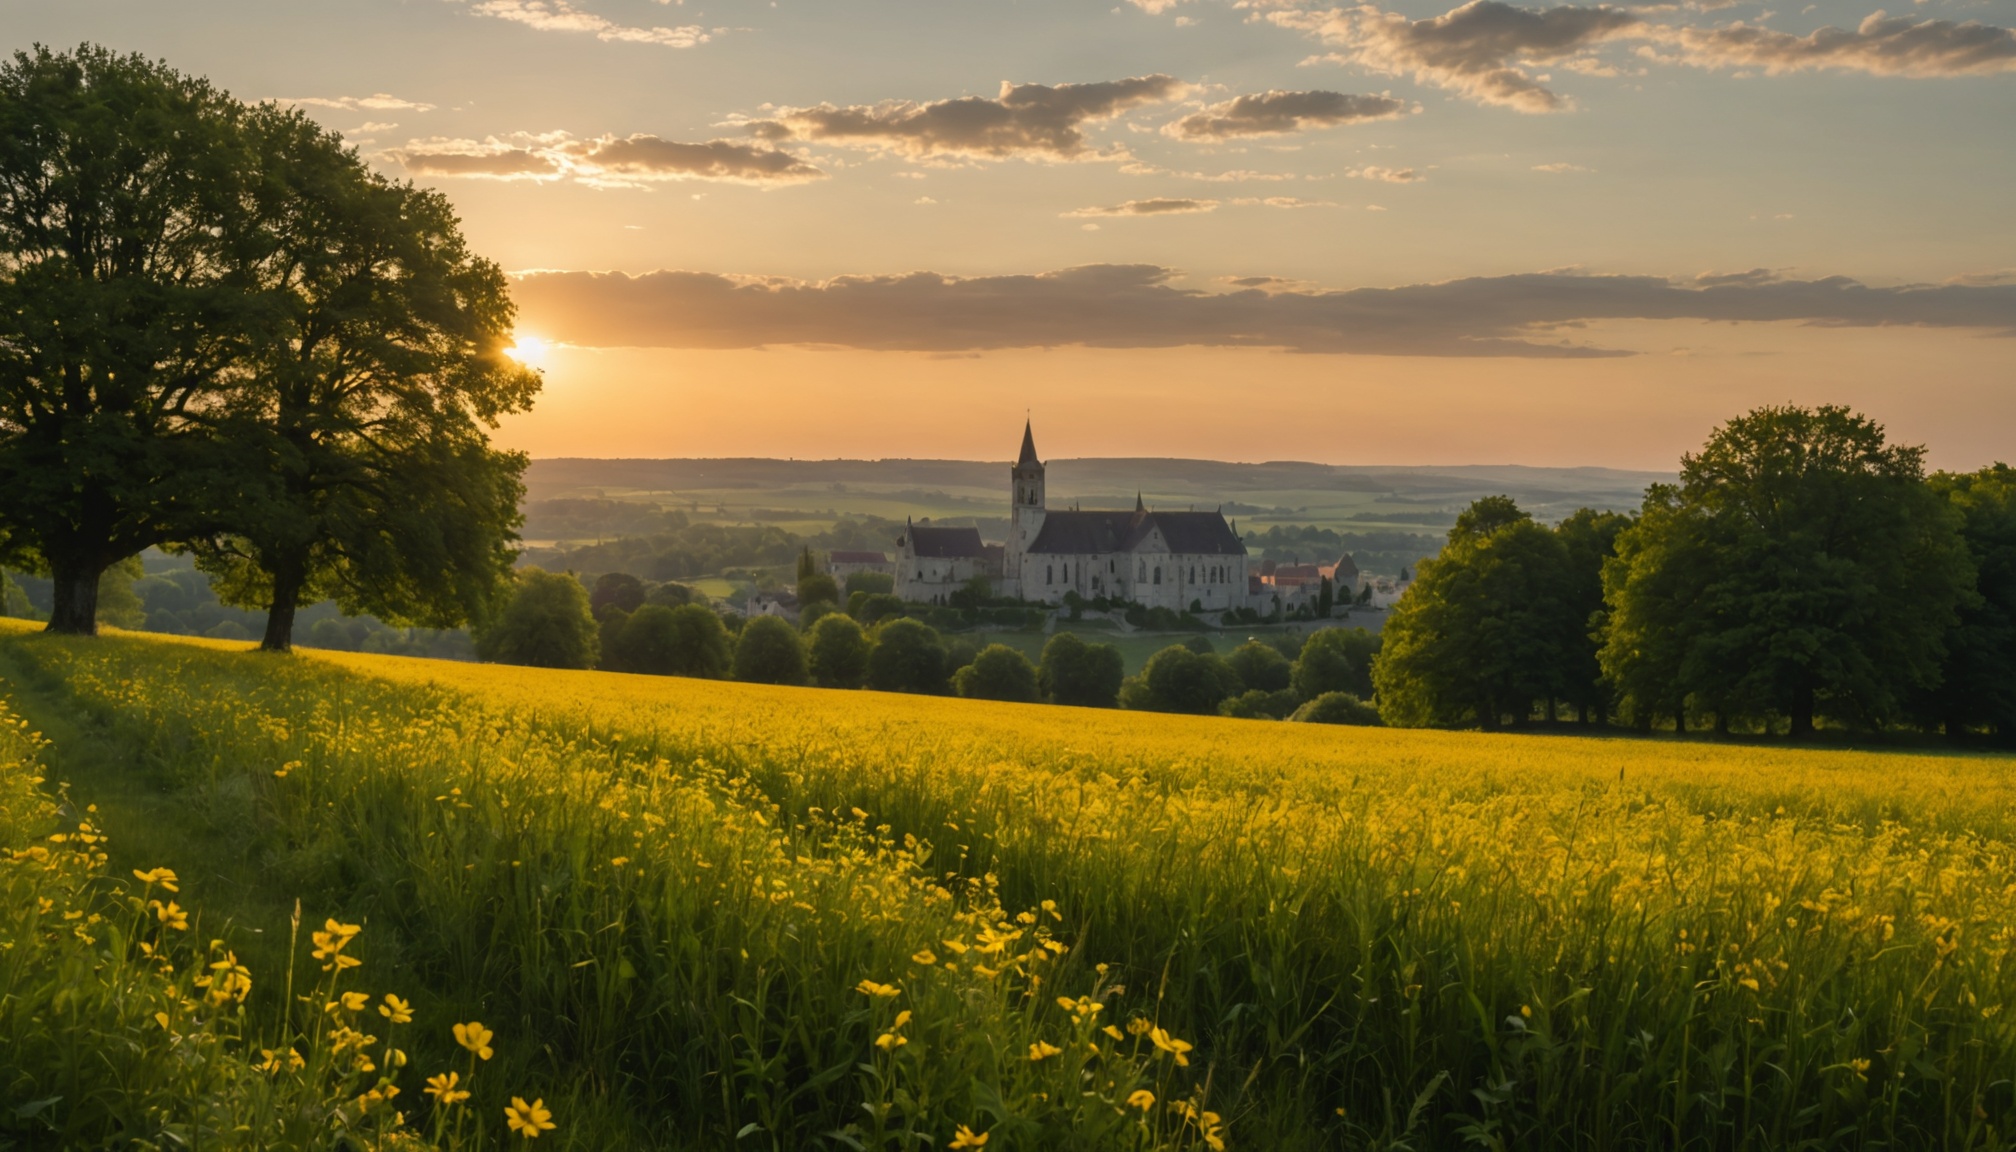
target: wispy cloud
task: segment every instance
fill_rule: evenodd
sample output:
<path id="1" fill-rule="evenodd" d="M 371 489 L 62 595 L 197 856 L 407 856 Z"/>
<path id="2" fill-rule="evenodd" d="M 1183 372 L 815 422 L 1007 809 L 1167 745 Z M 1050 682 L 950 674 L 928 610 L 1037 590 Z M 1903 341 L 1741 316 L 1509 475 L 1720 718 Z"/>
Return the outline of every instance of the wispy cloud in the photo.
<path id="1" fill-rule="evenodd" d="M 1576 164 L 1564 162 L 1553 162 L 1531 166 L 1534 171 L 1552 174 L 1581 173 L 1591 173 L 1595 169 Z"/>
<path id="2" fill-rule="evenodd" d="M 409 100 L 383 93 L 362 97 L 279 97 L 280 102 L 301 105 L 353 111 L 404 111 L 425 112 L 434 110 L 437 105 Z"/>
<path id="3" fill-rule="evenodd" d="M 1439 356 L 1591 357 L 1631 354 L 1562 336 L 1564 326 L 1606 320 L 1696 320 L 1854 326 L 1906 325 L 1981 330 L 2016 337 L 2016 284 L 1871 287 L 1843 277 L 1797 280 L 1747 276 L 1728 282 L 1550 272 L 1343 291 L 1316 291 L 1254 277 L 1240 291 L 1210 292 L 1178 286 L 1174 270 L 1154 265 L 1093 265 L 1040 274 L 962 278 L 926 272 L 807 281 L 668 270 L 634 277 L 616 273 L 542 272 L 519 276 L 513 293 L 526 320 L 551 338 L 579 345 L 721 348 L 800 344 L 866 349 L 938 352 L 1074 345 L 1121 348 L 1200 346 L 1281 348 L 1304 352 Z"/>
<path id="4" fill-rule="evenodd" d="M 642 27 L 619 24 L 603 16 L 577 8 L 568 0 L 477 0 L 468 7 L 475 14 L 521 24 L 537 30 L 591 34 L 602 41 L 649 44 L 678 48 L 689 48 L 708 41 L 713 33 L 698 25 Z"/>
<path id="5" fill-rule="evenodd" d="M 1212 199 L 1168 198 L 1147 198 L 1126 201 L 1117 205 L 1077 209 L 1062 214 L 1066 218 L 1090 217 L 1156 216 L 1203 213 L 1213 211 L 1220 205 L 1220 201 Z"/>
<path id="6" fill-rule="evenodd" d="M 915 159 L 956 158 L 1077 160 L 1094 154 L 1082 130 L 1086 124 L 1111 118 L 1133 108 L 1181 97 L 1188 87 L 1174 77 L 1158 74 L 1114 81 L 1055 85 L 1003 83 L 996 98 L 966 97 L 928 102 L 895 100 L 869 105 L 827 105 L 769 110 L 764 117 L 742 122 L 752 135 L 771 140 L 793 139 L 886 151 Z"/>
<path id="7" fill-rule="evenodd" d="M 736 139 L 686 143 L 644 134 L 577 139 L 566 133 L 532 134 L 520 133 L 501 138 L 416 140 L 388 153 L 410 172 L 421 176 L 546 180 L 568 179 L 601 187 L 637 187 L 665 181 L 702 180 L 770 186 L 824 179 L 826 173 L 793 153 Z"/>
<path id="8" fill-rule="evenodd" d="M 1307 129 L 1394 118 L 1406 111 L 1406 102 L 1384 95 L 1356 95 L 1325 91 L 1269 91 L 1211 105 L 1164 126 L 1163 131 L 1170 136 L 1190 141 L 1215 141 L 1233 138 L 1281 135 Z"/>
<path id="9" fill-rule="evenodd" d="M 1347 173 L 1352 177 L 1379 182 L 1402 184 L 1422 182 L 1427 178 L 1415 168 L 1393 168 L 1377 166 L 1365 166 Z"/>

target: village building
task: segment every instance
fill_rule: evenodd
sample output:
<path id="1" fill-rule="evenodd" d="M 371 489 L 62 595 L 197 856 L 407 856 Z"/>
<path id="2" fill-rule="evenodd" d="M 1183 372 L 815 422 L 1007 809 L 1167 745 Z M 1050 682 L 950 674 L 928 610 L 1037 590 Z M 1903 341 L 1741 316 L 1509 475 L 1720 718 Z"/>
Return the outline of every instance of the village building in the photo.
<path id="1" fill-rule="evenodd" d="M 977 576 L 989 575 L 988 551 L 977 528 L 922 526 L 907 522 L 905 532 L 896 542 L 898 550 L 894 593 L 904 601 L 915 603 L 946 604 L 953 593 Z"/>
<path id="2" fill-rule="evenodd" d="M 847 577 L 859 573 L 874 573 L 894 575 L 896 567 L 885 553 L 877 551 L 834 550 L 828 554 L 827 572 L 838 583 L 844 586 Z"/>
<path id="3" fill-rule="evenodd" d="M 794 592 L 786 590 L 754 591 L 747 600 L 744 611 L 749 618 L 767 615 L 780 617 L 796 623 L 800 614 L 800 603 Z"/>

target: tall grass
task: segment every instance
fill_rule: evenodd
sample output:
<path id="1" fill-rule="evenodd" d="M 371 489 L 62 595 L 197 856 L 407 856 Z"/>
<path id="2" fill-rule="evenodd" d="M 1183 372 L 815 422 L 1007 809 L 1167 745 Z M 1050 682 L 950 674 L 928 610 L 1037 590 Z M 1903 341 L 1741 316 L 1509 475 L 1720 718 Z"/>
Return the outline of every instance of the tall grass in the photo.
<path id="1" fill-rule="evenodd" d="M 166 641 L 33 639 L 4 643 L 217 818 L 243 825 L 272 881 L 366 923 L 360 956 L 381 941 L 454 1019 L 479 1014 L 519 1056 L 490 1092 L 536 1083 L 565 1104 L 551 1139 L 722 1147 L 947 1147 L 988 1135 L 997 1147 L 1570 1148 L 2004 1148 L 2016 1110 L 2008 953 L 2016 900 L 2006 760 L 1276 726 L 354 657 L 281 661 Z"/>

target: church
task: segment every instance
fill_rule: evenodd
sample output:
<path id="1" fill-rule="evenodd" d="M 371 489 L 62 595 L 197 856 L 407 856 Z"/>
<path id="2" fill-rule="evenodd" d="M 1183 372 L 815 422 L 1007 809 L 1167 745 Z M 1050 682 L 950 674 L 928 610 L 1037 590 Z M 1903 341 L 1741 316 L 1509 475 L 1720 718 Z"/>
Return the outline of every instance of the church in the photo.
<path id="1" fill-rule="evenodd" d="M 1221 611 L 1248 605 L 1248 555 L 1241 540 L 1220 512 L 1166 512 L 1149 510 L 1138 496 L 1133 511 L 1050 510 L 1046 501 L 1045 468 L 1035 449 L 1032 427 L 1026 423 L 1020 453 L 1011 470 L 1011 513 L 1008 537 L 1000 555 L 995 594 L 1037 603 L 1060 604 L 1071 591 L 1088 600 L 1104 597 L 1177 610 Z M 932 602 L 965 574 L 991 574 L 977 531 L 970 529 L 912 529 L 899 542 L 897 594 L 907 600 Z"/>

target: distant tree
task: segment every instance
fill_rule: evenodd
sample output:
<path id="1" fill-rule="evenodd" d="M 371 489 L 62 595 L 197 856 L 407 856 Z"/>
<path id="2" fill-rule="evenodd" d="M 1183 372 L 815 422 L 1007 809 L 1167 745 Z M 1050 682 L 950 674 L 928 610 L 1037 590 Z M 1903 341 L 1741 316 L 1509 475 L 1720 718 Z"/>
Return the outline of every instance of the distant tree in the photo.
<path id="1" fill-rule="evenodd" d="M 144 59 L 86 45 L 69 54 L 38 47 L 0 66 L 0 414 L 0 531 L 12 532 L 14 549 L 33 549 L 53 580 L 52 632 L 92 634 L 97 626 L 97 594 L 104 569 L 147 548 L 180 539 L 232 495 L 230 451 L 221 446 L 210 421 L 249 371 L 263 314 L 248 269 L 260 252 L 257 151 L 247 139 L 248 108 L 206 83 Z"/>
<path id="2" fill-rule="evenodd" d="M 797 558 L 795 575 L 797 580 L 801 582 L 817 573 L 818 569 L 816 560 L 809 546 L 802 548 Z"/>
<path id="3" fill-rule="evenodd" d="M 1335 591 L 1331 577 L 1326 576 L 1321 577 L 1315 612 L 1316 617 L 1326 619 L 1331 616 L 1335 603 Z"/>
<path id="4" fill-rule="evenodd" d="M 646 602 L 672 608 L 694 603 L 702 603 L 705 599 L 691 587 L 683 584 L 667 582 L 651 586 L 646 595 Z"/>
<path id="5" fill-rule="evenodd" d="M 798 577 L 796 592 L 802 608 L 819 603 L 837 604 L 840 598 L 839 588 L 833 577 L 824 573 L 815 572 Z"/>
<path id="6" fill-rule="evenodd" d="M 745 682 L 802 686 L 808 679 L 805 648 L 798 631 L 781 617 L 764 616 L 748 621 L 735 646 L 734 679 Z"/>
<path id="7" fill-rule="evenodd" d="M 599 620 L 606 611 L 613 609 L 627 614 L 634 612 L 646 602 L 646 590 L 642 581 L 628 573 L 612 572 L 599 576 L 590 592 L 591 609 Z"/>
<path id="8" fill-rule="evenodd" d="M 144 565 L 138 555 L 124 559 L 108 567 L 101 576 L 98 594 L 98 616 L 101 623 L 128 630 L 145 629 L 147 622 L 147 613 L 143 602 L 134 590 L 134 584 L 145 576 Z"/>
<path id="9" fill-rule="evenodd" d="M 1297 722 L 1366 726 L 1380 726 L 1382 722 L 1379 710 L 1347 692 L 1327 692 L 1309 701 L 1295 710 L 1290 719 Z"/>
<path id="10" fill-rule="evenodd" d="M 1250 640 L 1237 647 L 1226 659 L 1246 689 L 1269 693 L 1290 688 L 1292 665 L 1274 646 L 1258 640 Z"/>
<path id="11" fill-rule="evenodd" d="M 820 620 L 830 615 L 843 614 L 835 602 L 821 600 L 802 605 L 799 613 L 798 624 L 801 631 L 808 632 Z"/>
<path id="12" fill-rule="evenodd" d="M 1560 593 L 1566 565 L 1566 552 L 1557 536 L 1529 519 L 1506 497 L 1480 499 L 1461 515 L 1441 556 L 1422 563 L 1418 576 L 1382 628 L 1382 649 L 1372 671 L 1381 713 L 1388 723 L 1405 726 L 1474 724 L 1493 730 L 1506 721 L 1523 724 L 1537 702 L 1558 694 L 1566 604 Z M 1318 686 L 1312 681 L 1297 686 L 1307 690 Z"/>
<path id="13" fill-rule="evenodd" d="M 852 599 L 857 593 L 868 594 L 892 594 L 894 590 L 894 577 L 887 573 L 867 571 L 860 571 L 848 575 L 845 582 L 844 591 L 851 609 Z"/>
<path id="14" fill-rule="evenodd" d="M 596 666 L 599 644 L 596 624 L 591 614 L 587 591 L 573 575 L 546 572 L 536 568 L 525 568 L 517 572 L 514 593 L 499 612 L 476 631 L 477 657 L 487 662 L 565 669 L 584 669 Z"/>
<path id="15" fill-rule="evenodd" d="M 1961 532 L 1976 571 L 1974 594 L 1960 609 L 1958 623 L 1945 639 L 1946 652 L 1937 688 L 1916 691 L 1912 709 L 1921 724 L 1956 736 L 1975 726 L 1991 727 L 2004 743 L 2016 741 L 2016 469 L 1998 463 L 1969 474 L 1937 473 L 1929 480 L 1933 491 L 1961 513 Z"/>
<path id="16" fill-rule="evenodd" d="M 1731 710 L 1761 711 L 1787 718 L 1794 739 L 1810 735 L 1822 714 L 1863 727 L 1894 718 L 1909 695 L 1937 684 L 1948 638 L 1975 578 L 1957 510 L 1924 481 L 1922 448 L 1889 444 L 1880 425 L 1845 408 L 1766 407 L 1728 422 L 1697 453 L 1683 457 L 1678 488 L 1651 493 L 1639 523 L 1618 536 L 1618 559 L 1605 569 L 1610 632 L 1601 656 L 1604 670 L 1639 709 L 1693 700 L 1727 718 Z M 1686 595 L 1692 610 L 1675 617 L 1674 592 Z"/>
<path id="17" fill-rule="evenodd" d="M 619 607 L 611 606 L 594 615 L 596 620 L 599 652 L 597 668 L 607 671 L 628 671 L 622 664 L 623 647 L 621 636 L 630 623 L 631 613 Z M 311 629 L 311 645 L 319 647 L 328 647 L 326 643 L 316 642 L 317 633 Z M 591 592 L 591 613 L 593 600 Z"/>
<path id="18" fill-rule="evenodd" d="M 1054 704 L 1109 708 L 1115 705 L 1124 676 L 1124 660 L 1117 648 L 1103 644 L 1088 644 L 1073 632 L 1058 632 L 1046 643 L 1041 655 L 1039 671 L 1039 689 L 1044 697 Z"/>
<path id="19" fill-rule="evenodd" d="M 653 675 L 671 675 L 720 680 L 729 673 L 732 654 L 730 637 L 719 616 L 707 608 L 693 603 L 675 608 L 647 604 L 632 614 L 618 638 L 618 649 L 611 654 L 609 666 L 614 670 Z"/>
<path id="20" fill-rule="evenodd" d="M 1209 655 L 1215 653 L 1215 646 L 1208 636 L 1198 635 L 1192 635 L 1181 641 L 1180 646 L 1198 655 Z"/>
<path id="21" fill-rule="evenodd" d="M 903 615 L 906 607 L 899 597 L 888 594 L 866 594 L 857 607 L 850 603 L 850 614 L 865 627 L 873 627 L 885 620 Z"/>
<path id="22" fill-rule="evenodd" d="M 980 650 L 971 663 L 957 671 L 951 680 L 957 695 L 965 698 L 1027 703 L 1036 702 L 1039 698 L 1036 668 L 1021 651 L 1002 644 L 992 644 Z"/>
<path id="23" fill-rule="evenodd" d="M 952 591 L 947 598 L 949 605 L 955 608 L 970 610 L 982 607 L 992 596 L 992 585 L 985 576 L 976 575 L 963 583 L 959 588 Z"/>
<path id="24" fill-rule="evenodd" d="M 1250 689 L 1237 696 L 1226 699 L 1219 705 L 1219 714 L 1231 718 L 1281 720 L 1293 713 L 1302 702 L 1292 689 L 1283 688 L 1273 691 Z"/>
<path id="25" fill-rule="evenodd" d="M 1370 671 L 1373 657 L 1380 649 L 1379 637 L 1362 628 L 1322 628 L 1312 633 L 1304 643 L 1291 671 L 1291 684 L 1302 700 L 1310 700 L 1329 692 L 1342 691 L 1368 697 L 1372 689 Z"/>
<path id="26" fill-rule="evenodd" d="M 861 626 L 849 616 L 834 614 L 819 619 L 809 632 L 808 668 L 812 681 L 820 687 L 850 689 L 862 687 L 867 675 L 870 644 Z"/>
<path id="27" fill-rule="evenodd" d="M 1605 564 L 1616 554 L 1616 539 L 1633 521 L 1632 516 L 1583 508 L 1571 515 L 1554 528 L 1566 555 L 1563 582 L 1557 593 L 1565 602 L 1560 617 L 1564 631 L 1559 648 L 1562 663 L 1555 678 L 1563 702 L 1575 709 L 1581 723 L 1607 723 L 1611 693 L 1603 678 L 1599 658 L 1605 625 L 1602 572 Z"/>
<path id="28" fill-rule="evenodd" d="M 937 632 L 917 620 L 898 617 L 875 627 L 865 683 L 875 690 L 926 694 L 942 694 L 946 685 L 945 648 Z"/>
<path id="29" fill-rule="evenodd" d="M 1216 715 L 1221 702 L 1244 691 L 1237 674 L 1224 659 L 1215 655 L 1200 655 L 1181 645 L 1164 648 L 1150 658 L 1140 675 L 1122 685 L 1121 706 L 1133 709 L 1206 715 Z"/>

